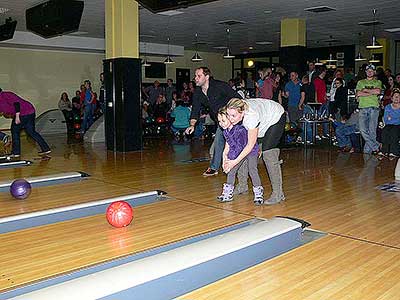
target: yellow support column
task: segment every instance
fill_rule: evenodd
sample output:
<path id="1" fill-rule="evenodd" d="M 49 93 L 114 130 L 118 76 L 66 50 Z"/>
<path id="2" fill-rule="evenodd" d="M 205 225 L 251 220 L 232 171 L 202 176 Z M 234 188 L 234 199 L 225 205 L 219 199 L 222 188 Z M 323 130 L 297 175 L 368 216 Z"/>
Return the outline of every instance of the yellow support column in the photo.
<path id="1" fill-rule="evenodd" d="M 139 16 L 138 3 L 133 0 L 105 0 L 105 25 L 106 57 L 107 59 L 120 57 L 124 57 L 139 58 Z"/>
<path id="2" fill-rule="evenodd" d="M 306 47 L 306 23 L 304 19 L 281 19 L 281 47 L 296 46 L 301 46 Z"/>
<path id="3" fill-rule="evenodd" d="M 105 28 L 106 58 L 103 65 L 105 84 L 106 99 L 105 112 L 105 137 L 107 149 L 120 152 L 136 151 L 142 149 L 141 105 L 140 98 L 141 70 L 141 61 L 139 57 L 139 20 L 138 3 L 133 0 L 105 0 Z"/>
<path id="4" fill-rule="evenodd" d="M 295 71 L 299 73 L 305 70 L 306 64 L 305 54 L 306 38 L 306 23 L 304 19 L 281 19 L 281 41 L 279 57 L 279 63 L 287 68 L 289 72 L 291 71 Z"/>

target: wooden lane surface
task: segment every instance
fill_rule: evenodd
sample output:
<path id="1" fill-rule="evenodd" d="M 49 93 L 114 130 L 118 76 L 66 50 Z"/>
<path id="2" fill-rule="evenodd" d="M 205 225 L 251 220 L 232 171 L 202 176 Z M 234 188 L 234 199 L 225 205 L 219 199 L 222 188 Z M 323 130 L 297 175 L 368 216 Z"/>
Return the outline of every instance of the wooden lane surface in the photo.
<path id="1" fill-rule="evenodd" d="M 74 182 L 58 184 L 49 186 L 43 186 L 33 187 L 31 194 L 26 200 L 16 200 L 7 192 L 0 193 L 0 217 L 8 216 L 36 211 L 82 203 L 115 197 L 123 195 L 139 193 L 139 190 L 120 186 L 113 184 L 108 184 L 95 180 L 91 178 L 86 179 Z"/>
<path id="2" fill-rule="evenodd" d="M 253 205 L 253 193 L 236 197 L 233 203 L 221 204 L 216 201 L 215 197 L 220 194 L 222 185 L 226 178 L 223 174 L 205 179 L 201 174 L 207 166 L 209 162 L 186 164 L 170 161 L 170 157 L 160 156 L 158 162 L 160 166 L 151 165 L 150 161 L 144 160 L 144 164 L 151 167 L 145 168 L 135 168 L 127 161 L 124 166 L 126 171 L 110 177 L 106 176 L 108 181 L 141 189 L 144 185 L 150 189 L 160 189 L 168 191 L 170 195 L 180 199 L 224 209 L 267 218 L 277 215 L 286 215 L 302 218 L 312 223 L 313 227 L 322 231 L 331 232 L 394 246 L 400 246 L 400 237 L 397 233 L 400 229 L 400 224 L 397 220 L 400 210 L 399 202 L 400 198 L 400 193 L 387 193 L 376 189 L 377 185 L 392 181 L 395 161 L 380 161 L 371 155 L 351 154 L 341 154 L 324 150 L 309 151 L 305 155 L 302 150 L 282 150 L 282 156 L 285 162 L 283 167 L 284 183 L 284 188 L 287 200 L 281 205 L 257 207 Z M 270 187 L 264 166 L 260 162 L 259 169 L 265 188 L 265 197 L 269 195 Z"/>
<path id="3" fill-rule="evenodd" d="M 45 168 L 56 172 L 82 170 L 91 174 L 98 180 L 141 191 L 160 189 L 167 191 L 170 195 L 179 199 L 215 207 L 268 218 L 277 215 L 287 215 L 302 218 L 312 223 L 313 228 L 396 246 L 400 246 L 400 236 L 396 234 L 400 229 L 400 222 L 396 222 L 400 211 L 400 193 L 387 193 L 374 189 L 377 185 L 392 181 L 396 161 L 380 161 L 371 155 L 353 154 L 338 154 L 334 148 L 330 151 L 326 149 L 282 149 L 284 190 L 287 200 L 282 204 L 270 207 L 257 207 L 252 204 L 252 193 L 237 197 L 234 202 L 229 204 L 220 204 L 214 198 L 220 194 L 222 185 L 227 178 L 222 174 L 207 179 L 200 175 L 210 163 L 182 163 L 181 160 L 208 156 L 208 147 L 199 143 L 187 145 L 173 145 L 164 141 L 150 140 L 145 151 L 125 154 L 113 154 L 104 150 L 104 145 L 98 144 L 71 145 L 55 148 L 53 159 L 42 164 Z M 267 198 L 270 192 L 270 186 L 264 166 L 260 162 L 259 169 Z M 75 147 L 72 152 L 68 152 L 71 147 Z"/>
<path id="4" fill-rule="evenodd" d="M 39 280 L 106 261 L 163 245 L 234 224 L 249 219 L 249 217 L 238 214 L 177 200 L 170 200 L 134 208 L 134 222 L 128 227 L 119 229 L 111 227 L 107 222 L 104 215 L 98 215 L 0 235 L 0 243 L 2 250 L 0 256 L 0 292 L 12 288 Z"/>
<path id="5" fill-rule="evenodd" d="M 399 299 L 400 291 L 400 250 L 384 247 L 344 238 L 328 236 L 275 258 L 187 294 L 177 298 L 182 300 L 186 299 L 207 300 L 211 299 L 226 300 L 260 299 L 277 300 L 335 300 L 339 299 L 388 300 Z"/>
<path id="6" fill-rule="evenodd" d="M 257 207 L 253 205 L 251 194 L 235 197 L 235 202 L 228 204 L 220 204 L 214 198 L 220 194 L 222 185 L 226 179 L 224 174 L 206 178 L 201 175 L 210 162 L 190 163 L 182 163 L 181 160 L 208 156 L 208 148 L 202 144 L 182 145 L 172 145 L 163 141 L 152 141 L 147 150 L 123 155 L 104 152 L 104 146 L 82 146 L 78 152 L 66 158 L 62 153 L 55 153 L 55 157 L 47 163 L 47 168 L 59 171 L 71 171 L 80 169 L 89 173 L 98 180 L 142 191 L 160 189 L 167 191 L 170 195 L 179 199 L 215 207 L 268 218 L 277 215 L 287 215 L 302 218 L 312 223 L 313 228 L 395 246 L 400 246 L 400 236 L 396 234 L 400 229 L 400 222 L 396 222 L 400 211 L 400 193 L 387 193 L 374 189 L 377 185 L 392 181 L 396 161 L 380 161 L 371 155 L 353 154 L 338 154 L 335 150 L 319 149 L 282 149 L 284 190 L 287 200 L 282 204 L 274 206 Z M 264 166 L 260 162 L 259 169 L 266 197 L 270 194 L 270 185 Z"/>

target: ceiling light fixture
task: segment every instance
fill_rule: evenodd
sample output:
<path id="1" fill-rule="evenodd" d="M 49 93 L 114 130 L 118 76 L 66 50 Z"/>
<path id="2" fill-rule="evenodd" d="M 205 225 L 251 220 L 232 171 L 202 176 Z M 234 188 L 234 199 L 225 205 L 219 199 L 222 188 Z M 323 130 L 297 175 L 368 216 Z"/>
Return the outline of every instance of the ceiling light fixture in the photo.
<path id="1" fill-rule="evenodd" d="M 226 59 L 232 59 L 236 56 L 232 55 L 230 48 L 230 30 L 228 27 L 226 31 L 227 33 L 227 47 L 224 53 L 224 56 L 222 56 Z"/>
<path id="2" fill-rule="evenodd" d="M 383 47 L 383 46 L 379 44 L 376 40 L 375 31 L 375 23 L 374 23 L 373 28 L 373 32 L 371 42 L 371 44 L 366 46 L 367 49 L 379 49 Z M 376 21 L 376 9 L 373 9 L 374 22 L 375 21 Z"/>
<path id="3" fill-rule="evenodd" d="M 320 59 L 318 58 L 316 58 L 315 61 L 314 65 L 317 66 L 321 66 L 324 64 L 318 60 Z"/>
<path id="4" fill-rule="evenodd" d="M 355 61 L 359 61 L 357 62 L 361 61 L 365 61 L 367 59 L 363 57 L 359 51 L 356 57 L 355 56 Z"/>
<path id="5" fill-rule="evenodd" d="M 147 67 L 151 66 L 152 65 L 148 62 L 147 57 L 147 45 L 148 44 L 144 43 L 144 58 L 142 62 L 142 66 Z"/>
<path id="6" fill-rule="evenodd" d="M 355 56 L 355 61 L 360 62 L 360 61 L 364 61 L 367 59 L 362 56 L 360 51 L 359 51 L 356 57 Z M 358 34 L 358 44 L 360 50 L 361 43 L 361 37 L 362 33 L 360 31 Z"/>
<path id="7" fill-rule="evenodd" d="M 167 38 L 168 44 L 168 53 L 167 57 L 164 61 L 164 64 L 174 64 L 175 62 L 171 59 L 170 54 L 170 37 Z"/>
<path id="8" fill-rule="evenodd" d="M 191 59 L 192 62 L 201 62 L 203 60 L 198 53 L 198 35 L 196 32 L 195 36 L 196 40 L 196 45 L 195 43 L 196 49 L 194 50 L 196 50 L 194 55 Z"/>
<path id="9" fill-rule="evenodd" d="M 376 58 L 374 54 L 372 54 L 371 59 L 370 58 L 369 63 L 380 63 L 380 60 Z"/>
<path id="10" fill-rule="evenodd" d="M 333 54 L 331 53 L 330 52 L 329 57 L 326 61 L 330 63 L 334 62 L 338 62 L 336 61 L 338 60 L 333 58 Z"/>

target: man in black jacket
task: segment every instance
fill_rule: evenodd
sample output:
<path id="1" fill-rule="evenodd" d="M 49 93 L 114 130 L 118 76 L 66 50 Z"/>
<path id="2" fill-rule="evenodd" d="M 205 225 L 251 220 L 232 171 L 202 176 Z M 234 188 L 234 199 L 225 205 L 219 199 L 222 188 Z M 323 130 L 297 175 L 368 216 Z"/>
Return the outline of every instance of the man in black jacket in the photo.
<path id="1" fill-rule="evenodd" d="M 195 81 L 197 86 L 194 93 L 193 98 L 190 126 L 187 128 L 186 133 L 190 134 L 194 132 L 195 125 L 200 116 L 200 111 L 202 106 L 210 108 L 210 114 L 214 121 L 216 121 L 216 116 L 219 109 L 227 104 L 230 99 L 235 98 L 241 98 L 239 94 L 234 91 L 227 83 L 213 79 L 209 68 L 205 67 L 200 67 L 195 70 Z M 214 143 L 214 154 L 212 158 L 210 166 L 203 174 L 205 176 L 210 176 L 217 175 L 221 165 L 223 150 L 224 150 L 225 142 L 222 129 L 218 126 L 216 131 Z"/>

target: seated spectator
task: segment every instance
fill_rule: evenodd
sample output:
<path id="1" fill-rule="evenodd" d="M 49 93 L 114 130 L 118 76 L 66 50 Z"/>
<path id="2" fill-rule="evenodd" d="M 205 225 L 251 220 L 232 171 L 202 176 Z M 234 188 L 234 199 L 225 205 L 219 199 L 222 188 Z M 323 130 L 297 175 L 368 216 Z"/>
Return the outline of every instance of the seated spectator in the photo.
<path id="1" fill-rule="evenodd" d="M 183 105 L 183 101 L 178 101 L 177 100 L 175 109 L 171 112 L 171 118 L 174 118 L 174 121 L 171 126 L 171 129 L 175 135 L 179 134 L 179 131 L 184 130 L 190 126 L 190 116 L 191 112 L 189 108 Z"/>
<path id="2" fill-rule="evenodd" d="M 400 89 L 394 89 L 392 95 L 392 103 L 387 105 L 384 112 L 384 121 L 385 125 L 382 131 L 382 148 L 378 155 L 393 157 L 400 156 L 400 149 L 399 145 L 400 137 Z"/>
<path id="3" fill-rule="evenodd" d="M 160 118 L 160 117 L 164 119 L 164 123 L 166 119 L 166 115 L 168 110 L 168 106 L 164 95 L 162 94 L 160 94 L 157 99 L 155 103 L 153 115 L 154 118 Z"/>
<path id="4" fill-rule="evenodd" d="M 142 119 L 144 120 L 148 118 L 149 116 L 149 103 L 146 101 L 144 101 L 142 105 Z"/>
<path id="5" fill-rule="evenodd" d="M 345 152 L 350 152 L 350 153 L 354 152 L 354 146 L 352 145 L 351 138 L 352 135 L 359 131 L 359 111 L 355 110 L 349 117 L 344 116 L 340 122 L 339 122 L 331 118 L 328 119 L 333 122 L 333 125 L 335 129 L 335 133 L 340 151 Z"/>
<path id="6" fill-rule="evenodd" d="M 395 88 L 399 88 L 399 86 L 395 81 L 395 80 L 394 76 L 390 76 L 387 78 L 388 84 L 384 92 L 384 96 L 382 100 L 382 106 L 384 107 L 389 104 L 391 103 L 392 94 L 394 89 Z"/>
<path id="7" fill-rule="evenodd" d="M 74 120 L 73 115 L 72 108 L 72 104 L 68 97 L 68 94 L 65 92 L 63 92 L 60 99 L 58 103 L 58 108 L 60 109 L 64 116 L 66 122 L 67 128 L 67 132 L 69 133 L 73 133 Z"/>
<path id="8" fill-rule="evenodd" d="M 348 115 L 347 108 L 347 99 L 348 95 L 347 93 L 347 89 L 343 84 L 343 79 L 341 78 L 336 78 L 334 84 L 336 88 L 334 99 L 332 106 L 332 110 L 330 110 L 331 115 L 336 115 L 338 111 L 340 111 L 340 115 L 342 118 Z"/>

